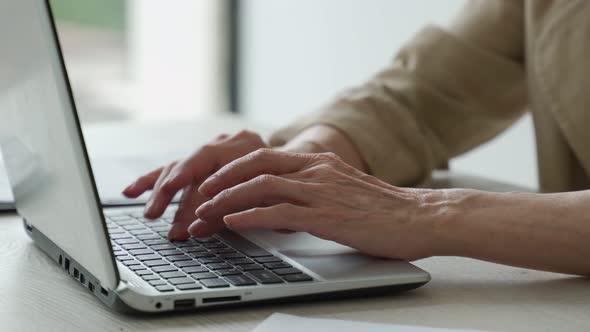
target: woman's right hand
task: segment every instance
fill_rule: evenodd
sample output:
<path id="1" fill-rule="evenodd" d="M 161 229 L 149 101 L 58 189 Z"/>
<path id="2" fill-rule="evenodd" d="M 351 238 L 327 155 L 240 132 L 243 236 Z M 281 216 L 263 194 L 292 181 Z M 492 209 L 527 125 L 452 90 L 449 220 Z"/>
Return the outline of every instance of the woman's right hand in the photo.
<path id="1" fill-rule="evenodd" d="M 235 135 L 220 135 L 214 141 L 201 147 L 185 159 L 175 161 L 166 166 L 157 169 L 140 177 L 123 191 L 124 195 L 130 198 L 135 198 L 149 190 L 153 190 L 144 212 L 145 217 L 152 219 L 159 218 L 164 212 L 176 194 L 182 190 L 182 194 L 178 209 L 175 215 L 169 235 L 170 240 L 183 240 L 189 237 L 188 228 L 196 218 L 194 212 L 198 207 L 208 199 L 199 193 L 198 189 L 202 182 L 222 167 L 232 161 L 259 149 L 269 147 L 258 134 L 248 131 L 242 131 Z M 221 230 L 225 225 L 221 224 L 211 224 L 210 229 L 204 229 L 203 233 L 211 235 Z"/>

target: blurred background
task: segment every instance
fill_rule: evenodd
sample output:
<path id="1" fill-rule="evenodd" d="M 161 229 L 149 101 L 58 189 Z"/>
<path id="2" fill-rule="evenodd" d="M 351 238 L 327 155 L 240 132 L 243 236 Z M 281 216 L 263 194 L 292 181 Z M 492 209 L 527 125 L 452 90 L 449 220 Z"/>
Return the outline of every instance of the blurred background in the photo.
<path id="1" fill-rule="evenodd" d="M 389 62 L 403 43 L 425 24 L 446 25 L 462 4 L 464 0 L 221 0 L 172 0 L 162 1 L 128 0 L 51 0 L 52 8 L 58 23 L 58 31 L 80 116 L 84 124 L 120 121 L 171 121 L 211 113 L 235 112 L 272 129 L 286 124 L 296 116 L 314 110 L 343 89 L 361 83 Z M 531 119 L 527 115 L 510 130 L 486 145 L 451 162 L 452 169 L 537 188 L 535 150 Z"/>

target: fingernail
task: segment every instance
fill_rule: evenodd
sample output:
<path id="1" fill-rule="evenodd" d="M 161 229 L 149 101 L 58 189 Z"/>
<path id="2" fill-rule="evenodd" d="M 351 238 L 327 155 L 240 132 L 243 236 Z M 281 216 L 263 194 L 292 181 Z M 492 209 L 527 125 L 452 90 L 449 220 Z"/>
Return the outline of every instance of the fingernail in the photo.
<path id="1" fill-rule="evenodd" d="M 188 232 L 192 235 L 198 237 L 200 231 L 206 223 L 206 221 L 199 219 L 198 219 L 190 225 L 188 229 Z"/>
<path id="2" fill-rule="evenodd" d="M 211 208 L 212 204 L 208 203 L 211 201 L 209 201 L 204 203 L 200 206 L 199 206 L 195 212 L 195 215 L 198 217 L 205 215 Z"/>
<path id="3" fill-rule="evenodd" d="M 228 215 L 223 218 L 223 221 L 227 228 L 232 229 L 232 227 L 235 221 L 235 217 L 232 215 Z"/>

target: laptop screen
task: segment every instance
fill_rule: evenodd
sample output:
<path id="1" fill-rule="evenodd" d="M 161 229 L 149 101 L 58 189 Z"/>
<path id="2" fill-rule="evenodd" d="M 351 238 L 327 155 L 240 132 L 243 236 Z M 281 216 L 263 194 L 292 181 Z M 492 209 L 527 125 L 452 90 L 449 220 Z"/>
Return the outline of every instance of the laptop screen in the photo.
<path id="1" fill-rule="evenodd" d="M 1 0 L 0 8 L 0 143 L 7 172 L 19 214 L 30 224 L 96 277 L 106 287 L 114 289 L 118 283 L 118 275 L 97 197 L 95 186 L 67 77 L 48 3 L 36 0 Z"/>

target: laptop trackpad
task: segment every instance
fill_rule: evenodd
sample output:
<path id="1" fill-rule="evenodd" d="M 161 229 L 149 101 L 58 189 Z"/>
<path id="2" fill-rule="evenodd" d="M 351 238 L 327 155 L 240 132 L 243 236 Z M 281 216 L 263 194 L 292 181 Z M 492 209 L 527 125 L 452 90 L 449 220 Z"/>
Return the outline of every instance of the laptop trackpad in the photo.
<path id="1" fill-rule="evenodd" d="M 397 271 L 406 270 L 408 265 L 406 262 L 378 258 L 365 255 L 354 249 L 333 242 L 320 239 L 305 233 L 283 234 L 272 232 L 257 232 L 246 234 L 249 238 L 258 240 L 262 244 L 266 244 L 269 248 L 273 248 L 277 251 L 326 279 L 333 280 L 342 280 L 364 278 L 378 278 L 389 277 Z"/>

